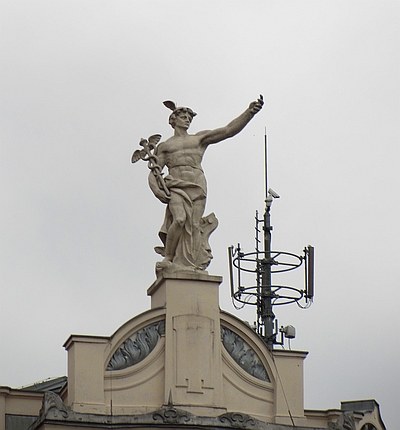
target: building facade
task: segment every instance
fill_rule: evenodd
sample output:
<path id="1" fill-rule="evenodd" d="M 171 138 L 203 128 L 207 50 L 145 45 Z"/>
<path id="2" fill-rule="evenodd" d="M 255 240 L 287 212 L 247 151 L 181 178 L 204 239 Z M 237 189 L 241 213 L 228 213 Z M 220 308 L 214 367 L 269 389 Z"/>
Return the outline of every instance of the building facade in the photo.
<path id="1" fill-rule="evenodd" d="M 321 411 L 304 409 L 304 387 L 303 364 L 308 352 L 276 349 L 271 351 L 249 325 L 232 315 L 220 310 L 218 296 L 222 278 L 201 273 L 176 274 L 160 276 L 148 290 L 151 300 L 151 309 L 129 320 L 110 337 L 71 335 L 64 344 L 68 357 L 68 375 L 23 389 L 0 388 L 0 430 L 133 429 L 158 428 L 280 430 L 286 429 L 385 430 L 378 404 L 373 400 L 343 402 L 341 408 Z"/>

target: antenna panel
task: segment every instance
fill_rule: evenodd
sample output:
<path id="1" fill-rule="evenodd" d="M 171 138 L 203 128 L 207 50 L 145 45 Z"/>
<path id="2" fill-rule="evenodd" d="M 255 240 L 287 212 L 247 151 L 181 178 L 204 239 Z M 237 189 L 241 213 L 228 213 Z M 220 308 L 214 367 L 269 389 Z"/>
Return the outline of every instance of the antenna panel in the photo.
<path id="1" fill-rule="evenodd" d="M 310 245 L 308 245 L 305 251 L 306 251 L 306 298 L 311 300 L 314 296 L 314 247 Z"/>

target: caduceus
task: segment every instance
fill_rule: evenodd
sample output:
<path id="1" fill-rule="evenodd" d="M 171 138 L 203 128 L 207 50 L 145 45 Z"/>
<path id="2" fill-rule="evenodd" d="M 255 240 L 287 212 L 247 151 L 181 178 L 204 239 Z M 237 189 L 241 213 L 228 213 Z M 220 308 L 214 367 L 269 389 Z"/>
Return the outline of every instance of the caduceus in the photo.
<path id="1" fill-rule="evenodd" d="M 157 134 L 151 136 L 147 139 L 141 138 L 139 145 L 144 148 L 135 150 L 133 154 L 131 159 L 132 163 L 136 163 L 137 161 L 141 159 L 148 162 L 148 167 L 152 172 L 155 177 L 160 188 L 165 192 L 168 197 L 170 196 L 170 192 L 166 185 L 164 180 L 163 175 L 162 169 L 158 163 L 158 157 L 153 153 L 156 147 L 161 138 L 161 135 Z"/>

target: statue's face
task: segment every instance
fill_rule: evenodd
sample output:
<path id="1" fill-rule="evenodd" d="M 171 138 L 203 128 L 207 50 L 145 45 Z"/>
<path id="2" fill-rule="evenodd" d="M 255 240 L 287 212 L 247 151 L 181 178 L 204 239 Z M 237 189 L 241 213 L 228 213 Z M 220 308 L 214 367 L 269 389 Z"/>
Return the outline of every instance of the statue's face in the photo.
<path id="1" fill-rule="evenodd" d="M 176 115 L 174 121 L 174 127 L 180 127 L 186 129 L 188 129 L 192 121 L 192 116 L 189 112 L 183 111 L 179 111 Z"/>

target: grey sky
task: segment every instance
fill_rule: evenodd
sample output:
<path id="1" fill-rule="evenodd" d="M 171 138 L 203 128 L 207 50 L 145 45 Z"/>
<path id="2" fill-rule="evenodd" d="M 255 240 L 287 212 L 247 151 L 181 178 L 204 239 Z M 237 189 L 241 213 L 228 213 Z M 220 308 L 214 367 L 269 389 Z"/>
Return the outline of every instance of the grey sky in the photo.
<path id="1" fill-rule="evenodd" d="M 169 137 L 168 112 L 161 102 L 169 98 L 198 112 L 191 129 L 195 131 L 226 125 L 262 92 L 266 101 L 264 110 L 235 138 L 209 148 L 204 163 L 209 189 L 207 212 L 215 212 L 221 225 L 211 237 L 214 259 L 208 272 L 225 276 L 221 292 L 221 307 L 235 314 L 229 299 L 226 247 L 240 241 L 245 248 L 252 251 L 254 211 L 263 209 L 263 132 L 267 126 L 269 139 L 270 184 L 283 197 L 272 206 L 273 247 L 299 253 L 309 242 L 316 247 L 316 296 L 314 305 L 306 312 L 292 305 L 276 311 L 280 323 L 296 325 L 297 337 L 291 348 L 311 351 L 305 363 L 305 399 L 307 408 L 337 408 L 342 400 L 376 398 L 388 428 L 394 428 L 397 417 L 397 398 L 400 382 L 398 333 L 399 327 L 399 194 L 399 29 L 400 5 L 398 1 L 182 1 L 101 1 L 15 0 L 0 2 L 1 182 L 2 209 L 1 220 L 0 385 L 20 386 L 52 376 L 66 375 L 66 354 L 61 345 L 71 333 L 111 335 L 122 323 L 150 306 L 145 291 L 154 279 L 155 247 L 164 208 L 148 190 L 146 163 L 130 164 L 130 156 L 141 138 L 156 133 Z M 256 310 L 247 308 L 236 315 L 253 322 Z M 301 273 L 288 282 L 302 286 Z"/>

